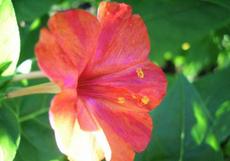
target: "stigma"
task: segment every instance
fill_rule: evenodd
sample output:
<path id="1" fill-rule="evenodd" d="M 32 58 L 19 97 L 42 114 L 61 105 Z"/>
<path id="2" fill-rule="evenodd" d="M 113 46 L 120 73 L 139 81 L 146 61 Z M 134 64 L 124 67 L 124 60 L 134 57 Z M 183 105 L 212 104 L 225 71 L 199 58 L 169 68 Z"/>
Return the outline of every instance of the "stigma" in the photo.
<path id="1" fill-rule="evenodd" d="M 136 71 L 136 73 L 138 77 L 139 78 L 143 79 L 144 77 L 144 73 L 142 69 L 143 68 L 137 68 Z"/>

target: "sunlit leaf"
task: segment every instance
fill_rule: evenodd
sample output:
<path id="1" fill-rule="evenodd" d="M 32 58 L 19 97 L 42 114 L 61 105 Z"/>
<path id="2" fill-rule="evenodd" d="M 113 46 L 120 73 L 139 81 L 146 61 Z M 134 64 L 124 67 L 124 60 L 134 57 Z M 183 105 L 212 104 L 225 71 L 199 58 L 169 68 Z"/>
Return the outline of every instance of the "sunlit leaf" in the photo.
<path id="1" fill-rule="evenodd" d="M 0 64 L 0 75 L 10 66 L 11 62 L 12 61 L 7 61 Z"/>
<path id="2" fill-rule="evenodd" d="M 0 55 L 1 59 L 0 60 L 0 64 L 7 61 L 11 61 L 12 62 L 10 66 L 4 73 L 4 75 L 8 75 L 13 73 L 16 67 L 17 62 L 19 57 L 20 47 L 20 41 L 18 28 L 15 15 L 13 6 L 11 2 L 11 0 L 3 0 L 1 1 L 0 2 L 0 48 Z"/>
<path id="3" fill-rule="evenodd" d="M 11 110 L 7 109 L 7 108 L 0 105 L 0 160 L 3 161 L 11 161 L 14 159 L 19 143 L 20 137 L 18 121 L 16 117 Z"/>
<path id="4" fill-rule="evenodd" d="M 230 73 L 230 69 L 228 66 L 228 68 L 218 71 L 213 74 L 209 74 L 209 75 L 203 77 L 195 82 L 195 84 L 201 95 L 207 107 L 215 121 L 213 126 L 213 130 L 218 137 L 220 141 L 222 141 L 227 138 L 230 134 L 230 116 L 229 118 L 230 112 L 230 99 L 229 90 L 228 90 L 230 86 L 230 76 L 229 78 Z"/>

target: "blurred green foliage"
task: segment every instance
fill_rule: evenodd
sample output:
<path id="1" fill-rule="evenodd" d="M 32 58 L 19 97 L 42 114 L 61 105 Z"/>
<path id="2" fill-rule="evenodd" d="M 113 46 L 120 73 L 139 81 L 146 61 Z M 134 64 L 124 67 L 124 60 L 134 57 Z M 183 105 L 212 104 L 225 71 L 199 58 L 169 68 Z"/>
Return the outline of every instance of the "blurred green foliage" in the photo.
<path id="1" fill-rule="evenodd" d="M 212 160 L 219 161 L 224 159 L 221 153 L 219 144 L 216 140 L 216 136 L 210 130 L 212 127 L 212 119 L 206 105 L 205 105 L 197 91 L 192 84 L 189 83 L 184 76 L 178 75 L 175 80 L 174 84 L 170 88 L 166 97 L 163 103 L 156 109 L 152 111 L 152 115 L 154 119 L 155 129 L 153 133 L 153 138 L 149 146 L 146 151 L 141 154 L 137 156 L 136 160 L 139 161 L 152 161 L 150 160 L 157 161 L 193 161 Z"/>
<path id="2" fill-rule="evenodd" d="M 141 15 L 146 23 L 149 33 L 151 44 L 151 51 L 150 58 L 162 67 L 167 75 L 169 83 L 167 96 L 158 108 L 151 112 L 154 122 L 154 128 L 151 141 L 147 149 L 143 152 L 136 155 L 135 161 L 226 161 L 230 160 L 230 41 L 230 0 L 189 0 L 185 1 L 181 0 L 119 0 L 119 2 L 124 2 L 130 4 L 133 8 L 133 12 Z M 40 83 L 48 80 L 35 80 L 31 81 L 27 80 L 15 83 L 9 83 L 12 77 L 6 77 L 0 76 L 0 160 L 9 161 L 13 160 L 18 161 L 45 161 L 58 160 L 63 161 L 67 159 L 60 153 L 55 142 L 53 132 L 49 124 L 48 117 L 48 111 L 50 102 L 52 95 L 39 95 L 23 97 L 7 101 L 3 100 L 4 95 L 4 91 Z M 38 70 L 34 53 L 34 46 L 38 39 L 40 29 L 45 26 L 50 15 L 59 10 L 63 10 L 73 8 L 79 8 L 86 9 L 96 15 L 96 10 L 100 0 L 12 0 L 15 11 L 20 33 L 21 47 L 20 57 L 18 62 L 18 66 L 26 60 L 32 60 L 32 70 Z M 16 62 L 17 59 L 3 60 L 1 56 L 0 67 L 0 73 L 1 75 L 11 62 Z M 2 4 L 10 0 L 0 0 L 0 16 L 3 11 Z M 14 8 L 8 6 L 12 12 Z M 0 52 L 2 52 L 1 48 L 3 44 L 0 44 Z M 0 21 L 0 29 L 2 25 L 2 21 Z M 1 30 L 0 32 L 8 32 Z"/>

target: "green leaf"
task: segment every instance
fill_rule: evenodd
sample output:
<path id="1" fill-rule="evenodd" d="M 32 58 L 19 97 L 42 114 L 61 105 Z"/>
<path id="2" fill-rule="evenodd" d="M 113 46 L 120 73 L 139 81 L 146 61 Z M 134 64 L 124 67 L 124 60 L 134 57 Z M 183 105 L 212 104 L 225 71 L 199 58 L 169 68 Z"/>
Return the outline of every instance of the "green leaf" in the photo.
<path id="1" fill-rule="evenodd" d="M 4 77 L 0 77 L 0 90 L 4 89 L 5 87 L 6 89 L 6 85 L 12 80 L 12 76 L 6 76 Z"/>
<path id="2" fill-rule="evenodd" d="M 181 51 L 183 43 L 188 42 L 191 47 L 197 47 L 197 51 L 203 45 L 201 42 L 199 46 L 196 45 L 199 41 L 201 41 L 212 32 L 230 23 L 230 17 L 225 15 L 230 15 L 230 9 L 216 4 L 205 1 L 200 1 L 166 0 L 149 0 L 144 1 L 136 0 L 121 0 L 121 1 L 129 4 L 133 7 L 134 13 L 138 13 L 142 16 L 147 26 L 149 33 L 151 42 L 152 52 L 151 58 L 156 61 L 160 64 L 163 64 L 164 60 L 163 55 L 167 52 L 173 53 L 173 56 L 177 56 Z M 207 52 L 201 54 L 209 56 Z M 189 54 L 193 54 L 195 58 L 196 53 L 194 52 Z M 204 59 L 200 59 L 201 63 Z M 193 44 L 195 43 L 195 46 Z"/>
<path id="3" fill-rule="evenodd" d="M 10 66 L 11 62 L 12 61 L 5 61 L 7 62 L 2 62 L 0 65 L 0 74 L 1 76 L 3 72 Z"/>
<path id="4" fill-rule="evenodd" d="M 19 32 L 17 24 L 13 6 L 11 2 L 11 0 L 2 0 L 0 4 L 0 36 L 0 55 L 1 59 L 0 60 L 0 64 L 4 62 L 10 61 L 12 62 L 10 66 L 4 73 L 6 75 L 8 75 L 14 73 L 19 56 L 20 48 L 20 43 Z"/>
<path id="5" fill-rule="evenodd" d="M 222 70 L 217 71 L 213 74 L 209 74 L 209 75 L 203 77 L 195 82 L 195 86 L 196 86 L 209 110 L 210 110 L 212 114 L 216 112 L 214 111 L 217 111 L 220 105 L 227 100 L 229 100 L 230 98 L 228 87 L 230 87 L 230 76 L 229 78 L 230 72 L 230 67 L 227 68 Z"/>
<path id="6" fill-rule="evenodd" d="M 226 155 L 226 161 L 227 161 L 227 159 L 230 159 L 230 141 L 228 138 L 228 141 L 224 144 L 223 148 L 225 149 L 223 149 L 224 151 L 225 157 Z M 229 158 L 227 158 L 227 157 L 228 157 Z"/>
<path id="7" fill-rule="evenodd" d="M 195 84 L 201 95 L 207 107 L 215 121 L 213 126 L 213 130 L 218 137 L 220 141 L 222 141 L 228 137 L 226 136 L 230 136 L 230 117 L 229 119 L 230 111 L 230 97 L 229 93 L 230 81 L 230 76 L 229 78 L 230 72 L 230 67 L 227 68 L 219 71 L 217 71 L 213 74 L 209 74 L 209 75 L 203 77 L 195 82 Z"/>
<path id="8" fill-rule="evenodd" d="M 15 111 L 17 111 L 19 118 L 21 129 L 21 140 L 19 148 L 16 156 L 15 161 L 39 161 L 58 160 L 64 157 L 58 150 L 53 131 L 50 126 L 48 119 L 48 113 L 51 96 L 49 95 L 35 95 L 19 98 L 13 102 L 11 101 L 7 104 L 15 107 Z"/>
<path id="9" fill-rule="evenodd" d="M 16 117 L 13 113 L 13 112 L 8 109 L 5 107 L 0 106 L 0 160 L 3 161 L 11 161 L 14 159 L 19 143 L 20 137 L 18 121 Z"/>
<path id="10" fill-rule="evenodd" d="M 220 6 L 225 7 L 230 9 L 230 1 L 228 0 L 206 0 L 209 2 L 220 5 Z"/>
<path id="11" fill-rule="evenodd" d="M 57 3 L 60 0 L 38 0 L 40 1 L 34 0 L 13 0 L 13 3 L 15 8 L 16 14 L 17 12 L 17 17 L 19 21 L 30 21 L 34 19 L 38 18 L 43 15 L 48 13 L 48 12 L 53 4 Z"/>
<path id="12" fill-rule="evenodd" d="M 9 61 L 5 62 L 4 62 L 0 64 L 0 89 L 1 91 L 3 87 L 4 88 L 5 88 L 7 83 L 12 79 L 12 76 L 1 76 L 2 73 L 10 66 L 11 62 Z M 4 94 L 0 94 L 0 102 L 1 102 L 1 98 L 5 95 Z M 3 91 L 0 92 L 1 93 Z"/>
<path id="13" fill-rule="evenodd" d="M 197 92 L 191 84 L 182 76 L 178 76 L 178 77 L 174 84 L 168 93 L 165 99 L 160 106 L 151 113 L 153 118 L 154 124 L 153 135 L 150 143 L 146 151 L 136 156 L 136 161 L 148 161 L 152 160 L 161 161 L 199 161 L 208 160 L 223 161 L 222 154 L 219 150 L 219 146 L 217 142 L 215 142 L 215 136 L 210 134 L 209 138 L 207 135 L 209 131 L 211 119 L 207 110 L 205 106 Z"/>

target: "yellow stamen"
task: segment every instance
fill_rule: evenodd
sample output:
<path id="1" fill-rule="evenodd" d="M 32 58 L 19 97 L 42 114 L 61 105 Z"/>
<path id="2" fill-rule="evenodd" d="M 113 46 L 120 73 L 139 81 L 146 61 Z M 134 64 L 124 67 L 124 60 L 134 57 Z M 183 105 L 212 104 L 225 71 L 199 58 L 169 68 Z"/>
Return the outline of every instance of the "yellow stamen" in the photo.
<path id="1" fill-rule="evenodd" d="M 143 68 L 137 68 L 136 71 L 138 78 L 139 78 L 143 79 L 144 77 L 144 73 L 142 69 Z"/>
<path id="2" fill-rule="evenodd" d="M 123 97 L 118 97 L 118 100 L 117 100 L 119 104 L 124 104 L 125 102 L 125 98 Z"/>
<path id="3" fill-rule="evenodd" d="M 147 96 L 143 96 L 141 100 L 142 103 L 146 105 L 148 104 L 150 100 Z"/>
<path id="4" fill-rule="evenodd" d="M 133 99 L 137 99 L 137 96 L 133 94 L 132 97 Z"/>

